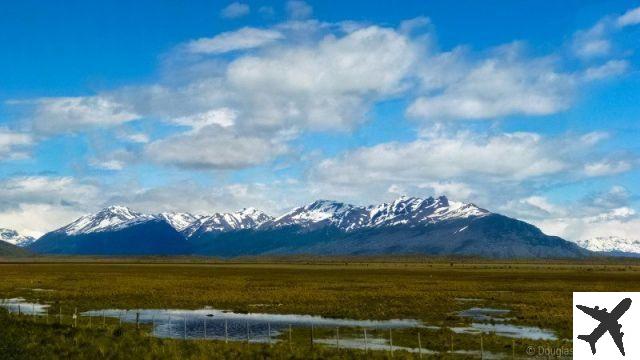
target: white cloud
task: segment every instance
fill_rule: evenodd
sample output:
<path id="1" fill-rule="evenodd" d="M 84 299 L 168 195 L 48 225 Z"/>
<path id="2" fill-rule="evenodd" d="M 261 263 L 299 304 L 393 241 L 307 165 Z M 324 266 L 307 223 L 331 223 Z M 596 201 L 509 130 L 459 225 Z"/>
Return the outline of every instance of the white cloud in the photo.
<path id="1" fill-rule="evenodd" d="M 290 18 L 295 19 L 304 19 L 309 18 L 312 14 L 313 10 L 311 6 L 305 2 L 300 0 L 291 0 L 287 2 L 286 7 L 287 12 Z"/>
<path id="2" fill-rule="evenodd" d="M 579 57 L 583 59 L 590 59 L 607 56 L 611 53 L 613 45 L 612 44 L 609 36 L 611 31 L 610 20 L 606 18 L 596 23 L 591 29 L 578 31 L 574 34 L 571 47 L 574 53 Z"/>
<path id="3" fill-rule="evenodd" d="M 234 125 L 237 115 L 237 111 L 227 108 L 218 108 L 220 109 L 215 109 L 202 113 L 198 113 L 193 115 L 175 118 L 170 120 L 171 123 L 191 127 L 194 131 L 198 131 L 204 127 L 211 125 L 218 125 L 224 128 L 230 127 Z"/>
<path id="4" fill-rule="evenodd" d="M 415 100 L 407 110 L 407 116 L 435 120 L 468 119 L 489 119 L 519 114 L 532 116 L 553 114 L 566 109 L 570 103 L 574 81 L 571 76 L 555 70 L 555 63 L 550 58 L 537 58 L 529 59 L 523 56 L 520 44 L 512 44 L 495 50 L 492 56 L 476 61 L 469 60 L 464 51 L 458 50 L 451 53 L 440 54 L 431 60 L 427 60 L 420 74 L 426 93 Z"/>
<path id="5" fill-rule="evenodd" d="M 409 40 L 393 30 L 372 26 L 356 30 L 343 37 L 327 36 L 314 46 L 302 46 L 279 48 L 267 55 L 242 57 L 229 65 L 227 76 L 230 86 L 243 96 L 242 108 L 253 123 L 265 126 L 295 126 L 322 130 L 348 128 L 362 120 L 364 114 L 373 100 L 393 94 L 402 88 L 403 82 L 416 56 Z"/>
<path id="6" fill-rule="evenodd" d="M 120 138 L 130 142 L 137 143 L 148 143 L 150 139 L 149 140 L 149 135 L 148 135 L 144 133 L 132 133 L 128 134 L 124 134 L 120 135 Z"/>
<path id="7" fill-rule="evenodd" d="M 286 152 L 286 146 L 273 139 L 271 140 L 254 136 L 247 136 L 236 134 L 233 130 L 216 125 L 210 125 L 197 131 L 173 136 L 152 142 L 146 146 L 146 154 L 153 161 L 185 168 L 218 169 L 235 169 L 258 165 L 272 160 L 276 157 Z"/>
<path id="8" fill-rule="evenodd" d="M 33 145 L 34 141 L 33 137 L 30 134 L 11 131 L 5 128 L 0 128 L 0 161 L 10 159 L 20 159 L 28 156 L 27 150 Z"/>
<path id="9" fill-rule="evenodd" d="M 223 18 L 227 18 L 232 19 L 239 18 L 248 15 L 250 12 L 250 6 L 247 4 L 239 2 L 233 2 L 221 10 L 220 14 Z"/>
<path id="10" fill-rule="evenodd" d="M 50 134 L 55 133 L 74 132 L 94 127 L 107 127 L 122 124 L 139 118 L 140 116 L 132 111 L 129 106 L 123 103 L 119 103 L 109 98 L 101 96 L 91 96 L 89 97 L 69 97 L 43 98 L 36 100 L 35 105 L 36 106 L 33 117 L 33 126 L 36 131 Z"/>
<path id="11" fill-rule="evenodd" d="M 76 204 L 88 202 L 96 198 L 99 192 L 99 188 L 91 184 L 80 183 L 71 177 L 26 176 L 27 177 L 16 177 L 0 180 L 0 209 L 10 207 L 16 204 L 24 203 L 57 205 L 62 204 Z"/>
<path id="12" fill-rule="evenodd" d="M 248 27 L 244 27 L 239 30 L 221 33 L 212 38 L 203 38 L 189 42 L 186 46 L 187 50 L 192 53 L 215 54 L 221 54 L 233 51 L 257 48 L 274 42 L 283 38 L 282 33 L 274 30 L 267 30 Z"/>
<path id="13" fill-rule="evenodd" d="M 431 189 L 434 194 L 443 195 L 447 196 L 453 199 L 460 201 L 465 201 L 470 199 L 474 196 L 477 196 L 477 191 L 473 189 L 470 185 L 462 182 L 458 182 L 450 181 L 442 180 L 444 181 L 434 181 L 425 183 L 421 183 L 417 185 L 418 188 L 422 188 Z"/>
<path id="14" fill-rule="evenodd" d="M 640 7 L 638 7 L 628 11 L 624 14 L 617 18 L 617 22 L 618 26 L 622 27 L 640 24 Z"/>
<path id="15" fill-rule="evenodd" d="M 64 206 L 48 204 L 34 204 L 24 203 L 10 209 L 0 210 L 0 227 L 13 229 L 24 235 L 38 237 L 49 231 L 56 229 L 65 225 L 85 214 L 85 212 L 74 208 Z"/>
<path id="16" fill-rule="evenodd" d="M 629 66 L 629 62 L 625 60 L 610 60 L 605 63 L 601 65 L 597 66 L 590 67 L 585 70 L 584 76 L 586 80 L 599 80 L 614 77 L 620 75 L 624 73 L 628 70 Z"/>
<path id="17" fill-rule="evenodd" d="M 584 171 L 586 175 L 591 177 L 602 176 L 614 175 L 622 173 L 631 170 L 633 166 L 630 162 L 625 160 L 606 159 L 595 162 L 584 164 Z"/>
<path id="18" fill-rule="evenodd" d="M 364 184 L 384 181 L 423 183 L 427 180 L 444 181 L 458 177 L 481 177 L 486 180 L 495 181 L 522 180 L 528 178 L 558 173 L 567 169 L 569 165 L 553 145 L 538 135 L 530 133 L 515 133 L 484 137 L 467 133 L 461 133 L 454 136 L 417 140 L 407 143 L 387 143 L 350 151 L 337 158 L 327 159 L 318 164 L 313 171 L 314 179 L 339 184 Z"/>

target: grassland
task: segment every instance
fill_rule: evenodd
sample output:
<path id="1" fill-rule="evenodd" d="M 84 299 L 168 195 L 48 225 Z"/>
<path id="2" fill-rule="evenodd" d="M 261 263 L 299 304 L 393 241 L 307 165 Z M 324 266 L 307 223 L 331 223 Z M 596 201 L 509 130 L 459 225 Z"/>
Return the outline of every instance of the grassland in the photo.
<path id="1" fill-rule="evenodd" d="M 474 305 L 456 300 L 460 298 L 483 298 L 482 306 L 511 309 L 515 324 L 535 326 L 554 330 L 560 339 L 556 341 L 516 340 L 515 345 L 511 339 L 487 334 L 483 339 L 484 350 L 524 356 L 526 346 L 572 347 L 565 339 L 571 339 L 572 291 L 640 291 L 640 264 L 633 261 L 624 262 L 601 260 L 597 263 L 541 262 L 515 262 L 511 263 L 421 259 L 385 261 L 379 259 L 309 260 L 262 262 L 202 262 L 190 258 L 177 261 L 121 260 L 74 262 L 59 259 L 55 262 L 9 262 L 0 264 L 0 298 L 23 297 L 29 300 L 50 303 L 53 309 L 62 308 L 67 315 L 76 307 L 79 311 L 109 308 L 200 308 L 207 306 L 243 312 L 297 313 L 359 319 L 416 318 L 428 325 L 439 326 L 439 330 L 421 330 L 423 348 L 444 352 L 440 357 L 449 358 L 452 338 L 456 349 L 479 350 L 478 335 L 452 334 L 448 327 L 464 325 L 468 320 L 461 319 L 454 313 Z M 0 317 L 0 350 L 17 358 L 56 358 L 55 354 L 67 354 L 59 357 L 89 358 L 372 358 L 371 352 L 322 349 L 317 346 L 311 349 L 305 328 L 294 331 L 294 344 L 290 347 L 286 341 L 273 347 L 262 345 L 228 344 L 212 341 L 186 341 L 153 339 L 143 330 L 114 325 L 103 328 L 88 328 L 86 323 L 72 330 L 69 323 L 61 325 L 44 324 L 25 317 L 8 316 L 3 313 Z M 415 348 L 418 330 L 394 330 L 394 344 Z M 395 358 L 418 358 L 418 354 L 398 353 Z M 319 330 L 318 337 L 332 337 L 331 330 Z M 375 356 L 386 357 L 391 355 L 380 351 Z M 351 330 L 345 328 L 343 336 L 348 337 Z"/>

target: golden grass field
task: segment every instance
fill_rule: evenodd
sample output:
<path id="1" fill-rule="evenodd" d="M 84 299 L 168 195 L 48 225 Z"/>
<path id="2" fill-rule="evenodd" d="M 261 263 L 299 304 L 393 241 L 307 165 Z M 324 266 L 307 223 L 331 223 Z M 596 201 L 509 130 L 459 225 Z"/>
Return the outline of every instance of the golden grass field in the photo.
<path id="1" fill-rule="evenodd" d="M 640 264 L 632 260 L 620 261 L 602 259 L 590 262 L 513 262 L 431 259 L 257 259 L 228 262 L 205 261 L 199 259 L 82 259 L 42 258 L 36 261 L 6 262 L 0 264 L 0 298 L 23 297 L 28 300 L 50 303 L 52 309 L 70 315 L 75 307 L 80 311 L 110 308 L 174 308 L 197 309 L 206 306 L 243 312 L 294 313 L 342 318 L 365 319 L 413 318 L 441 328 L 437 330 L 421 329 L 422 347 L 441 352 L 437 357 L 465 358 L 459 355 L 447 354 L 452 344 L 459 350 L 479 350 L 479 335 L 453 334 L 448 328 L 470 322 L 457 316 L 455 312 L 469 308 L 470 304 L 455 300 L 461 298 L 481 298 L 482 306 L 511 309 L 514 324 L 535 326 L 556 331 L 559 341 L 518 340 L 487 334 L 483 336 L 483 349 L 496 353 L 523 356 L 527 346 L 571 348 L 572 291 L 640 291 Z M 366 353 L 356 350 L 323 349 L 319 345 L 311 349 L 305 329 L 295 329 L 293 345 L 285 341 L 275 346 L 207 341 L 160 340 L 147 336 L 148 329 L 136 330 L 129 325 L 88 328 L 85 318 L 77 329 L 70 329 L 71 320 L 56 326 L 26 317 L 8 316 L 2 311 L 0 337 L 0 348 L 7 358 L 56 358 L 58 353 L 77 358 L 283 358 L 351 358 L 390 357 L 388 352 Z M 394 331 L 394 343 L 415 348 L 418 329 Z M 395 352 L 394 358 L 418 358 L 417 354 Z M 318 336 L 332 336 L 331 329 L 319 330 Z M 356 335 L 357 329 L 345 329 L 343 336 Z M 45 289 L 54 291 L 35 291 L 31 289 Z"/>

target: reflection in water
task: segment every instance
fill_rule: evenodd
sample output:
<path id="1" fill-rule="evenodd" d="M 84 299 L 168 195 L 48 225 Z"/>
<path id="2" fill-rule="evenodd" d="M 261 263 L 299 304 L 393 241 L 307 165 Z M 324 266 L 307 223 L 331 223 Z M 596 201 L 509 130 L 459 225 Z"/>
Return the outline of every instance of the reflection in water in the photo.
<path id="1" fill-rule="evenodd" d="M 472 334 L 487 333 L 494 333 L 499 336 L 520 339 L 543 340 L 558 340 L 554 332 L 550 330 L 543 329 L 536 327 L 521 326 L 501 323 L 500 324 L 478 323 L 473 323 L 467 327 L 455 327 L 450 329 L 456 333 Z"/>
<path id="2" fill-rule="evenodd" d="M 450 329 L 456 333 L 471 334 L 490 333 L 494 333 L 499 336 L 521 339 L 542 340 L 556 340 L 557 338 L 553 331 L 534 327 L 513 325 L 505 323 L 514 319 L 512 318 L 501 317 L 511 312 L 506 309 L 484 308 L 471 308 L 460 312 L 459 311 L 458 316 L 467 318 L 471 318 L 474 322 L 469 326 L 463 327 L 454 327 Z"/>
<path id="3" fill-rule="evenodd" d="M 50 306 L 36 303 L 26 302 L 24 298 L 12 298 L 10 299 L 0 299 L 0 307 L 7 309 L 11 313 L 31 315 L 42 315 L 46 313 L 46 309 Z"/>
<path id="4" fill-rule="evenodd" d="M 422 323 L 417 320 L 408 319 L 404 320 L 388 320 L 384 321 L 368 320 L 334 319 L 317 316 L 290 314 L 242 313 L 212 309 L 190 310 L 156 310 L 152 309 L 120 310 L 111 309 L 84 312 L 80 315 L 87 316 L 117 318 L 124 322 L 131 323 L 152 324 L 154 336 L 167 338 L 208 339 L 260 342 L 269 342 L 290 327 L 357 327 L 377 329 L 397 329 L 422 327 Z"/>
<path id="5" fill-rule="evenodd" d="M 510 313 L 510 310 L 505 309 L 485 308 L 479 308 L 476 307 L 465 310 L 458 313 L 458 316 L 470 318 L 475 321 L 505 321 L 510 319 L 499 317 Z"/>

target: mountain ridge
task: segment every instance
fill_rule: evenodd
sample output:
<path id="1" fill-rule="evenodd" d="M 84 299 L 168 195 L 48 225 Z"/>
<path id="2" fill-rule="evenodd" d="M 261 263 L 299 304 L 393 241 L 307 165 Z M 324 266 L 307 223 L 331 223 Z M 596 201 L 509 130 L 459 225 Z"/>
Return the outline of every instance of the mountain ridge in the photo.
<path id="1" fill-rule="evenodd" d="M 393 201 L 376 205 L 358 206 L 330 200 L 319 200 L 293 209 L 277 217 L 273 217 L 252 207 L 230 213 L 216 213 L 208 216 L 185 213 L 161 213 L 157 215 L 146 215 L 121 206 L 111 206 L 91 215 L 86 215 L 66 226 L 48 233 L 29 247 L 38 252 L 74 253 L 81 250 L 83 254 L 91 252 L 91 240 L 96 242 L 96 251 L 101 254 L 124 251 L 111 246 L 106 239 L 118 239 L 126 234 L 128 240 L 155 246 L 144 229 L 153 228 L 160 243 L 183 254 L 226 256 L 273 254 L 400 254 L 405 253 L 477 255 L 492 257 L 583 257 L 589 252 L 560 238 L 546 235 L 533 225 L 488 211 L 473 204 L 452 201 L 444 196 L 423 198 L 403 196 Z M 138 252 L 151 253 L 155 250 L 138 247 Z M 165 254 L 171 251 L 159 247 L 158 252 Z M 134 236 L 126 229 L 137 228 Z M 163 223 L 161 231 L 156 223 Z"/>

